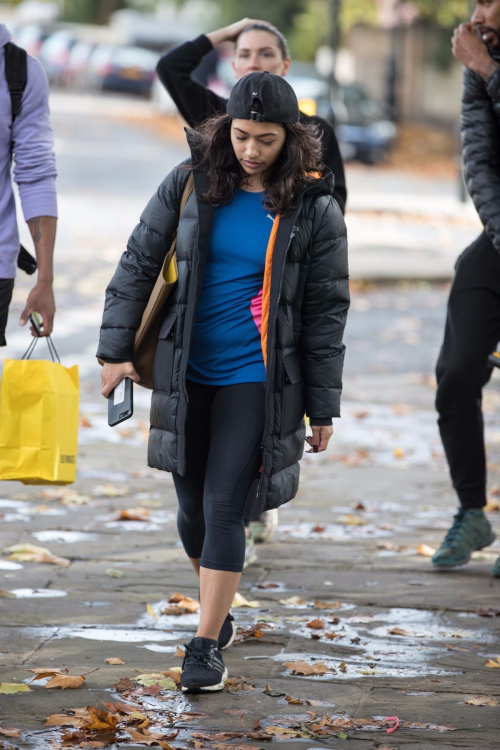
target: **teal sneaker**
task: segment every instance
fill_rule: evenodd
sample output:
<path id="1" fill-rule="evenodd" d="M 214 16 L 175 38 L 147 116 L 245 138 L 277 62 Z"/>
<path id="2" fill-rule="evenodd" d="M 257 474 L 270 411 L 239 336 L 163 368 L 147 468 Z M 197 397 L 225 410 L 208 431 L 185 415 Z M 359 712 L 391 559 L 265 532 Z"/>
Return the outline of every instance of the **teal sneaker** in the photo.
<path id="1" fill-rule="evenodd" d="M 496 577 L 500 577 L 500 556 L 496 561 L 492 569 L 492 575 Z"/>
<path id="2" fill-rule="evenodd" d="M 460 508 L 458 512 L 454 517 L 454 522 L 440 547 L 431 558 L 431 562 L 436 566 L 443 567 L 449 567 L 463 565 L 469 561 L 473 551 L 481 549 L 495 542 L 496 536 L 487 518 L 482 509 L 469 509 L 465 510 Z"/>

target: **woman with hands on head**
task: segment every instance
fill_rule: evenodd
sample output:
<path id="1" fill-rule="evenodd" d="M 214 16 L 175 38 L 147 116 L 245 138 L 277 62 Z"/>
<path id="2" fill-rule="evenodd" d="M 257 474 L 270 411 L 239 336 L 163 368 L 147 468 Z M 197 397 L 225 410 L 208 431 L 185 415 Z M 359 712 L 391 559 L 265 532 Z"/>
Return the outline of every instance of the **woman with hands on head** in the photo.
<path id="1" fill-rule="evenodd" d="M 298 490 L 299 462 L 304 450 L 306 412 L 312 426 L 310 452 L 325 451 L 332 433 L 332 419 L 339 416 L 344 350 L 342 339 L 349 304 L 346 227 L 333 193 L 333 177 L 320 161 L 321 147 L 315 126 L 301 124 L 296 95 L 282 76 L 252 72 L 235 84 L 225 113 L 205 123 L 198 132 L 187 131 L 192 157 L 170 173 L 149 202 L 108 287 L 97 356 L 106 362 L 102 375 L 104 396 L 126 375 L 138 380 L 132 364 L 134 336 L 175 231 L 178 281 L 164 307 L 154 363 L 148 465 L 172 472 L 178 499 L 178 529 L 182 543 L 200 582 L 201 618 L 196 636 L 187 644 L 181 679 L 184 692 L 221 691 L 228 676 L 222 653 L 234 640 L 235 630 L 230 608 L 241 576 L 245 554 L 244 510 L 250 488 L 259 477 L 258 501 L 260 513 L 292 500 Z M 179 220 L 181 199 L 191 171 L 195 188 Z"/>

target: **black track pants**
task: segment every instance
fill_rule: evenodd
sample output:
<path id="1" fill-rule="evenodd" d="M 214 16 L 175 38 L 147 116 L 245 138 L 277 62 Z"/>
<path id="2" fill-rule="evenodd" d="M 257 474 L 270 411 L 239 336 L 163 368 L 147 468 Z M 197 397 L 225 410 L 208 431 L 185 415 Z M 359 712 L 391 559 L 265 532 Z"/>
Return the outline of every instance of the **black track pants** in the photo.
<path id="1" fill-rule="evenodd" d="M 436 372 L 438 385 L 436 405 L 439 415 L 438 423 L 449 466 L 453 484 L 463 508 L 482 508 L 486 503 L 486 462 L 482 410 L 482 389 L 491 376 L 492 368 L 488 366 L 488 355 L 495 349 L 500 339 L 500 254 L 493 246 L 484 232 L 459 258 L 450 294 L 444 340 L 437 364 Z"/>
<path id="2" fill-rule="evenodd" d="M 179 502 L 178 521 L 179 534 L 187 555 L 192 558 L 201 558 L 202 567 L 218 570 L 240 572 L 243 568 L 245 550 L 244 509 L 249 490 L 261 466 L 262 456 L 261 446 L 264 422 L 265 387 L 263 383 L 247 383 L 225 386 L 208 386 L 187 380 L 189 403 L 186 430 L 186 447 L 187 459 L 185 475 L 172 474 Z"/>

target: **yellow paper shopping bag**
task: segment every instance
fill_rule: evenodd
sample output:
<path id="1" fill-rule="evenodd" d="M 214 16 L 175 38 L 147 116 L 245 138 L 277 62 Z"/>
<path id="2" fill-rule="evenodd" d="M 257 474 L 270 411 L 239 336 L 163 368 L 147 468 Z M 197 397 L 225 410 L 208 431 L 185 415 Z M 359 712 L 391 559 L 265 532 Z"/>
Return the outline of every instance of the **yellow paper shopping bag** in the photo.
<path id="1" fill-rule="evenodd" d="M 0 480 L 18 480 L 26 484 L 68 484 L 75 481 L 79 416 L 79 378 L 77 365 L 67 369 L 59 362 L 24 358 L 20 360 L 5 360 L 0 389 Z"/>

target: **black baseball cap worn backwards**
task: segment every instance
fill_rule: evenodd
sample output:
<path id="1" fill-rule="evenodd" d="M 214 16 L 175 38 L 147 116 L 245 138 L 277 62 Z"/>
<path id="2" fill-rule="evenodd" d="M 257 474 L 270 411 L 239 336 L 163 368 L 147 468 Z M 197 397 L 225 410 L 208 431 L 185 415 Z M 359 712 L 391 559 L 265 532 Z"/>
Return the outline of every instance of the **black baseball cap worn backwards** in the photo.
<path id="1" fill-rule="evenodd" d="M 231 92 L 227 107 L 227 114 L 232 118 L 252 120 L 259 122 L 269 122 L 286 124 L 299 122 L 300 114 L 297 98 L 293 89 L 283 77 L 265 71 L 249 73 L 238 81 L 234 86 Z"/>

